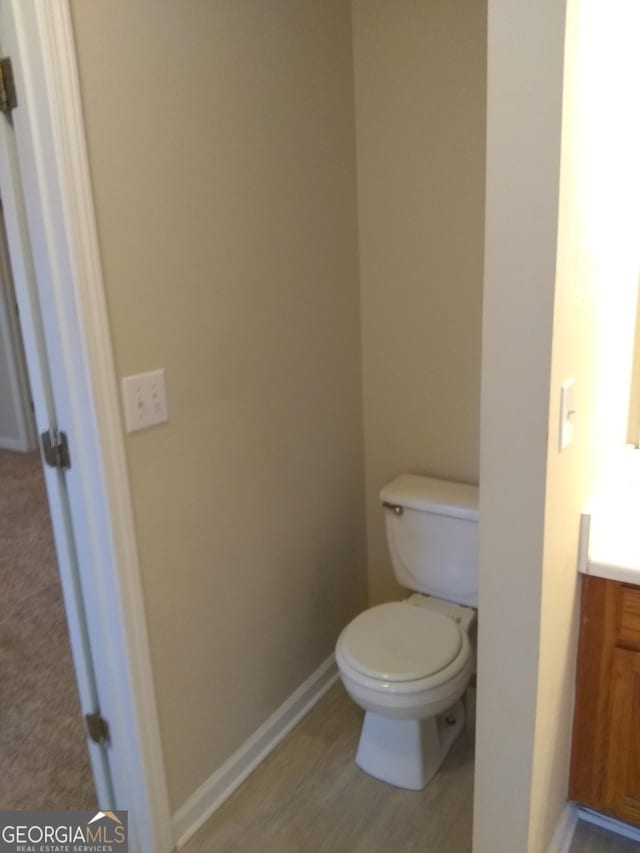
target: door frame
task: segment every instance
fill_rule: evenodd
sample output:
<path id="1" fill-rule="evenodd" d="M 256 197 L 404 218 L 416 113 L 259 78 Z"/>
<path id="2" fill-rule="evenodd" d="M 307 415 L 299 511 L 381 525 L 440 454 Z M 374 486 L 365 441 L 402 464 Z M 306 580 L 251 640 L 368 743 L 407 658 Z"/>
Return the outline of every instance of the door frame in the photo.
<path id="1" fill-rule="evenodd" d="M 21 319 L 27 351 L 32 345 L 36 319 L 41 319 L 58 424 L 42 423 L 43 411 L 34 395 L 39 432 L 57 426 L 69 435 L 72 467 L 64 476 L 68 494 L 72 537 L 81 577 L 82 590 L 65 589 L 65 605 L 77 593 L 84 608 L 101 714 L 108 720 L 110 735 L 108 754 L 116 808 L 128 809 L 132 850 L 142 853 L 168 853 L 175 848 L 151 665 L 119 396 L 108 319 L 82 111 L 69 0 L 6 0 L 12 19 L 18 56 L 12 56 L 18 97 L 14 125 L 27 227 L 31 243 L 40 318 L 34 318 L 28 305 Z M 51 507 L 57 549 L 62 532 L 56 506 Z M 70 636 L 75 659 L 80 639 Z"/>

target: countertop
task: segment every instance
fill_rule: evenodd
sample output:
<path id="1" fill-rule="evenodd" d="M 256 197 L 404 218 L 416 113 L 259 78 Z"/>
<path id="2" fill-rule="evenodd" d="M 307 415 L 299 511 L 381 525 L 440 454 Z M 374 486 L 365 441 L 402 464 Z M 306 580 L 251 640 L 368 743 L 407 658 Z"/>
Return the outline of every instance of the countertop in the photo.
<path id="1" fill-rule="evenodd" d="M 640 451 L 634 450 L 631 455 L 626 454 L 624 467 L 619 475 L 601 488 L 582 517 L 580 570 L 585 573 L 640 586 Z"/>

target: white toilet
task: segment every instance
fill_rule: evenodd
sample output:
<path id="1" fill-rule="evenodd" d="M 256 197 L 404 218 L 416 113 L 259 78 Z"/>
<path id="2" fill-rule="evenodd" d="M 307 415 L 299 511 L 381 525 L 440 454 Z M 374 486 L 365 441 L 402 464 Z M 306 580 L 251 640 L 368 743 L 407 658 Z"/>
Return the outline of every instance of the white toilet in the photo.
<path id="1" fill-rule="evenodd" d="M 383 488 L 380 495 L 385 511 L 388 543 L 395 575 L 401 585 L 418 593 L 403 601 L 378 605 L 358 615 L 342 632 L 336 645 L 336 658 L 343 684 L 354 701 L 366 711 L 356 758 L 359 767 L 374 777 L 403 788 L 423 789 L 437 771 L 465 722 L 463 697 L 475 665 L 469 635 L 475 624 L 477 600 L 478 487 L 403 474 Z"/>

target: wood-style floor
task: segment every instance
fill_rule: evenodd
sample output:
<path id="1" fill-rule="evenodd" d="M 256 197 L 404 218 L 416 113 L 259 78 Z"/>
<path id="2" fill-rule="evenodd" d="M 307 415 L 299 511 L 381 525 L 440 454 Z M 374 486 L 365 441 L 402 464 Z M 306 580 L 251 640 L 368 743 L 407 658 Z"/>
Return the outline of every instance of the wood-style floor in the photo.
<path id="1" fill-rule="evenodd" d="M 181 853 L 249 853 L 393 853 L 471 853 L 474 743 L 471 725 L 460 737 L 436 777 L 423 792 L 402 791 L 371 778 L 358 769 L 353 762 L 363 715 L 337 683 L 311 712 L 223 806 L 184 847 Z M 580 820 L 569 853 L 640 853 L 640 843 Z"/>
<path id="2" fill-rule="evenodd" d="M 610 832 L 587 822 L 579 821 L 569 853 L 640 853 L 640 842 Z"/>
<path id="3" fill-rule="evenodd" d="M 182 853 L 247 853 L 254 850 L 263 853 L 426 853 L 470 853 L 472 831 L 473 771 L 474 746 L 472 733 L 465 730 L 455 744 L 440 771 L 423 792 L 416 792 L 397 789 L 372 778 L 358 769 L 353 762 L 363 713 L 351 702 L 340 684 L 336 684 L 301 723 L 186 845 Z"/>

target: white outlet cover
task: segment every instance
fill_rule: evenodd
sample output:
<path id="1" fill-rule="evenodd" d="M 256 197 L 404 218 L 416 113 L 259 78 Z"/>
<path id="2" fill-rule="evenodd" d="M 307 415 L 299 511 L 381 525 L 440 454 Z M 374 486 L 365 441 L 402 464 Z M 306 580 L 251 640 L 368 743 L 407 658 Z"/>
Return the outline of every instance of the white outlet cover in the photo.
<path id="1" fill-rule="evenodd" d="M 164 370 L 160 369 L 121 378 L 126 429 L 129 433 L 167 422 L 168 416 Z"/>

